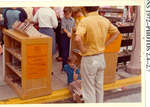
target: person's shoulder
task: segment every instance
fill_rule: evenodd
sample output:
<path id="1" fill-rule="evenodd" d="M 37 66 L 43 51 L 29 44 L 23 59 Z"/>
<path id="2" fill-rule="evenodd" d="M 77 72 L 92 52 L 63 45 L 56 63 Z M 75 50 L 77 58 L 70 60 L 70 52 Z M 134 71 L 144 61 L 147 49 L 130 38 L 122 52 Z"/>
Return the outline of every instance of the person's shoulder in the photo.
<path id="1" fill-rule="evenodd" d="M 55 10 L 51 8 L 48 8 L 50 12 L 51 11 L 53 13 L 55 13 Z"/>
<path id="2" fill-rule="evenodd" d="M 109 19 L 106 18 L 106 17 L 99 15 L 99 17 L 102 21 L 103 20 L 107 22 L 110 22 Z"/>
<path id="3" fill-rule="evenodd" d="M 82 20 L 80 20 L 79 24 L 82 24 L 87 25 L 89 21 L 88 17 L 83 18 Z"/>

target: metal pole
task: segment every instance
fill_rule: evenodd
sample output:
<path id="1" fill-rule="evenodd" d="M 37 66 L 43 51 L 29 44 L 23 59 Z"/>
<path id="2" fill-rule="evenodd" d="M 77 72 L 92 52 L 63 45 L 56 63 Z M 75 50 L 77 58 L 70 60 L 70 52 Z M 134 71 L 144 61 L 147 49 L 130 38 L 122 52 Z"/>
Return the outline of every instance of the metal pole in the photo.
<path id="1" fill-rule="evenodd" d="M 140 73 L 141 71 L 141 60 L 140 62 L 141 54 L 141 33 L 140 29 L 141 31 L 140 24 L 140 7 L 136 7 L 136 12 L 137 18 L 135 24 L 135 34 L 136 38 L 133 40 L 134 42 L 132 46 L 134 47 L 135 45 L 135 48 L 133 52 L 131 54 L 131 60 L 127 67 L 127 72 L 134 73 Z"/>

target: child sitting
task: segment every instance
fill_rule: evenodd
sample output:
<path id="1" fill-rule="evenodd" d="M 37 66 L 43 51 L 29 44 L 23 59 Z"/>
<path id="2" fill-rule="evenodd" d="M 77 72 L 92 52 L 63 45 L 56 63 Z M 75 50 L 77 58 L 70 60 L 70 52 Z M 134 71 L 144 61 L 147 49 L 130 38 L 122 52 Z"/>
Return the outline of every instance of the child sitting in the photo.
<path id="1" fill-rule="evenodd" d="M 76 60 L 72 57 L 70 57 L 70 60 L 66 61 L 69 63 L 64 65 L 64 69 L 67 74 L 68 79 L 69 89 L 73 97 L 73 100 L 78 103 L 82 103 L 84 101 L 80 99 L 82 98 L 81 90 L 81 82 L 80 71 L 79 70 L 74 63 L 75 61 Z"/>

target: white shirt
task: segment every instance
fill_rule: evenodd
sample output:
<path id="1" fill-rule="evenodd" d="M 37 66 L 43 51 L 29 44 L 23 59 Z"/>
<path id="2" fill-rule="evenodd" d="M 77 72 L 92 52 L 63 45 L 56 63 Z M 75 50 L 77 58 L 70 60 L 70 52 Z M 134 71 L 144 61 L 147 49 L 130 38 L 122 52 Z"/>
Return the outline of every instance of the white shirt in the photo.
<path id="1" fill-rule="evenodd" d="M 34 22 L 38 22 L 39 23 L 39 27 L 43 27 L 56 28 L 58 26 L 58 22 L 55 11 L 48 7 L 44 7 L 46 8 L 40 8 L 36 13 L 33 19 Z"/>

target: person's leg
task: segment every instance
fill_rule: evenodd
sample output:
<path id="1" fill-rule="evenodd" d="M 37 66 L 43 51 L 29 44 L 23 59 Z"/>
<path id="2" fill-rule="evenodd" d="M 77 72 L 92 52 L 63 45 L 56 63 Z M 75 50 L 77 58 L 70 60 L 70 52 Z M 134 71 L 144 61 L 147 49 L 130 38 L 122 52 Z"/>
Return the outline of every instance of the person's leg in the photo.
<path id="1" fill-rule="evenodd" d="M 74 91 L 75 89 L 74 85 L 75 87 L 75 81 L 73 81 L 73 82 L 69 84 L 69 91 L 71 92 L 73 99 L 73 101 L 77 102 L 76 101 L 76 95 Z"/>
<path id="2" fill-rule="evenodd" d="M 97 69 L 97 64 L 95 64 L 95 60 L 97 60 L 93 57 L 95 56 L 85 56 L 87 57 L 82 57 L 81 64 L 81 76 L 82 80 L 81 84 L 81 88 L 83 96 L 83 99 L 85 103 L 96 103 L 96 92 L 95 87 L 96 89 L 95 85 L 95 81 Z"/>
<path id="3" fill-rule="evenodd" d="M 58 56 L 56 58 L 57 61 L 62 61 L 62 47 L 61 43 L 62 37 L 61 39 L 62 36 L 60 32 L 57 32 L 56 36 L 57 34 L 56 38 L 57 37 L 58 50 Z"/>
<path id="4" fill-rule="evenodd" d="M 63 66 L 62 64 L 63 68 L 66 63 L 67 65 L 67 61 L 69 54 L 69 47 L 70 41 L 67 36 L 66 33 L 62 35 L 63 37 L 63 41 L 62 39 L 63 43 L 62 41 L 63 45 L 63 50 L 62 48 L 63 52 Z"/>
<path id="5" fill-rule="evenodd" d="M 66 47 L 65 34 L 62 34 L 61 37 L 61 42 L 60 40 L 61 44 L 62 49 L 61 47 L 62 59 L 62 71 L 64 67 L 64 66 L 66 63 L 65 64 L 66 52 Z"/>
<path id="6" fill-rule="evenodd" d="M 80 81 L 76 80 L 77 81 L 73 81 L 73 82 L 69 84 L 69 89 L 73 96 L 73 100 L 78 103 L 82 103 L 82 101 L 80 95 L 80 89 L 81 91 L 80 87 L 81 89 L 80 85 Z"/>
<path id="7" fill-rule="evenodd" d="M 39 32 L 52 37 L 52 54 L 54 55 L 56 52 L 56 41 L 55 37 L 54 30 L 50 28 L 39 28 Z"/>
<path id="8" fill-rule="evenodd" d="M 54 31 L 51 31 L 50 28 L 39 28 L 39 32 L 49 36 L 52 36 L 52 51 L 52 55 L 56 52 L 54 52 L 55 50 L 53 49 L 54 47 L 54 42 L 53 41 L 55 41 L 55 37 L 54 39 L 53 36 L 55 36 Z M 54 60 L 52 56 L 52 74 L 53 76 L 54 70 L 54 66 L 53 62 Z"/>
<path id="9" fill-rule="evenodd" d="M 70 38 L 66 37 L 66 43 L 67 41 L 66 45 L 67 57 L 66 55 L 67 61 L 70 54 Z"/>
<path id="10" fill-rule="evenodd" d="M 96 103 L 103 103 L 104 92 L 103 87 L 104 75 L 104 71 L 102 70 L 103 71 L 98 71 L 96 74 Z"/>
<path id="11" fill-rule="evenodd" d="M 59 53 L 58 58 L 61 58 L 62 57 L 61 50 L 62 47 L 61 46 L 60 40 L 61 42 L 61 19 L 59 17 L 58 22 L 58 26 L 56 30 L 56 41 L 58 45 L 58 49 Z"/>
<path id="12" fill-rule="evenodd" d="M 97 66 L 99 66 L 98 70 L 96 74 L 96 103 L 103 103 L 103 98 L 104 100 L 103 96 L 104 98 L 104 93 L 103 86 L 104 76 L 105 62 L 104 56 L 105 55 L 101 54 L 97 56 L 97 58 L 99 61 L 99 65 Z"/>
<path id="13" fill-rule="evenodd" d="M 73 84 L 75 83 L 71 82 L 73 83 L 70 83 L 68 89 L 69 87 L 69 91 L 71 92 L 72 95 L 73 93 L 73 87 L 74 89 Z"/>
<path id="14" fill-rule="evenodd" d="M 53 55 L 56 54 L 56 39 L 54 31 L 51 27 L 49 30 L 50 30 L 50 35 L 52 38 L 52 53 Z"/>
<path id="15" fill-rule="evenodd" d="M 59 54 L 58 57 L 62 57 L 61 50 L 61 45 L 60 40 L 61 42 L 61 36 L 59 32 L 57 35 L 57 41 Z"/>

